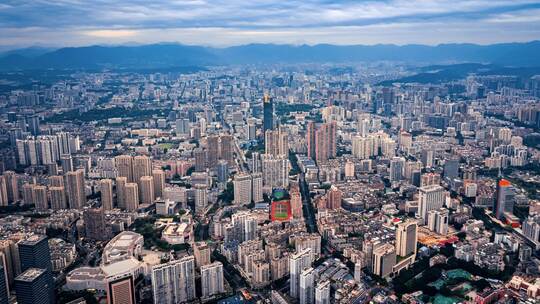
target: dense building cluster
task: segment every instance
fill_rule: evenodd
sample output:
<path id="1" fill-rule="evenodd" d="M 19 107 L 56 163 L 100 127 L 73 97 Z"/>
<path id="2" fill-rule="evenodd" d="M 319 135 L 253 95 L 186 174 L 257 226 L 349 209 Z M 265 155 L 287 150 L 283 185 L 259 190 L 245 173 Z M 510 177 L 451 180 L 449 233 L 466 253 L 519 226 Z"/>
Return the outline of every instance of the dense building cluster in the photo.
<path id="1" fill-rule="evenodd" d="M 368 64 L 348 69 L 323 65 L 298 65 L 249 68 L 218 67 L 192 73 L 162 72 L 74 72 L 68 78 L 26 88 L 0 91 L 0 303 L 68 303 L 75 294 L 82 304 L 90 298 L 107 303 L 176 303 L 221 302 L 326 304 L 331 303 L 420 303 L 495 302 L 532 303 L 540 298 L 540 194 L 538 135 L 540 129 L 539 76 L 470 75 L 464 79 L 435 83 L 378 83 L 402 72 L 386 67 L 388 75 L 377 75 L 379 66 Z"/>

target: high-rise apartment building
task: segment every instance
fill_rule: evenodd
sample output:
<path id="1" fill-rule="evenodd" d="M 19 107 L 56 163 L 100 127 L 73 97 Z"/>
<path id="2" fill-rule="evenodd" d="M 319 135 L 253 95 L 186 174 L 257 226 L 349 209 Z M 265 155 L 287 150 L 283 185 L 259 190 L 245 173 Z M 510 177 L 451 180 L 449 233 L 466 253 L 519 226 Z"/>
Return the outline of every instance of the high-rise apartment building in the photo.
<path id="1" fill-rule="evenodd" d="M 393 271 L 393 267 L 396 262 L 396 251 L 394 246 L 390 244 L 383 244 L 373 250 L 373 262 L 374 264 L 373 269 L 373 273 L 383 278 L 389 276 Z"/>
<path id="2" fill-rule="evenodd" d="M 289 260 L 290 284 L 290 296 L 299 299 L 301 291 L 300 290 L 300 276 L 304 269 L 311 267 L 311 262 L 312 256 L 310 247 L 303 250 L 294 254 L 290 255 Z"/>
<path id="3" fill-rule="evenodd" d="M 280 128 L 281 129 L 275 130 L 270 130 L 266 131 L 265 136 L 265 154 L 273 155 L 274 156 L 283 155 L 288 156 L 289 145 L 288 144 L 288 134 Z"/>
<path id="4" fill-rule="evenodd" d="M 136 211 L 139 207 L 139 196 L 138 185 L 135 183 L 126 183 L 124 187 L 124 194 L 125 210 L 130 211 Z"/>
<path id="5" fill-rule="evenodd" d="M 142 176 L 139 180 L 139 192 L 140 202 L 144 204 L 152 204 L 155 198 L 154 191 L 154 181 L 152 176 Z"/>
<path id="6" fill-rule="evenodd" d="M 193 256 L 187 256 L 179 260 L 174 260 L 167 263 L 157 265 L 152 268 L 152 284 L 154 303 L 167 304 L 175 304 L 188 302 L 196 298 L 195 285 L 195 260 Z"/>
<path id="7" fill-rule="evenodd" d="M 418 237 L 417 232 L 418 226 L 415 221 L 410 220 L 398 224 L 396 231 L 396 253 L 398 256 L 405 257 L 411 254 L 415 254 L 416 250 Z"/>
<path id="8" fill-rule="evenodd" d="M 162 169 L 157 169 L 152 171 L 152 175 L 154 184 L 154 195 L 156 198 L 163 197 L 163 191 L 165 187 L 165 173 Z"/>
<path id="9" fill-rule="evenodd" d="M 115 157 L 115 164 L 118 171 L 118 177 L 124 177 L 128 180 L 125 182 L 132 182 L 134 181 L 133 174 L 133 160 L 132 156 L 128 155 L 121 155 Z"/>
<path id="10" fill-rule="evenodd" d="M 101 179 L 99 183 L 100 189 L 101 203 L 104 210 L 112 210 L 113 208 L 113 187 L 112 180 L 110 179 Z"/>
<path id="11" fill-rule="evenodd" d="M 34 185 L 33 189 L 33 193 L 32 195 L 36 210 L 39 211 L 46 211 L 48 208 L 48 203 L 47 188 L 46 186 L 38 185 Z"/>
<path id="12" fill-rule="evenodd" d="M 262 165 L 263 182 L 263 186 L 271 189 L 276 188 L 288 188 L 289 182 L 289 176 L 290 166 L 289 161 L 287 156 L 283 155 L 274 156 L 272 155 L 265 154 L 261 155 Z"/>
<path id="13" fill-rule="evenodd" d="M 9 203 L 13 203 L 19 200 L 18 175 L 13 171 L 4 171 L 3 175 L 5 179 L 7 195 L 7 198 Z"/>
<path id="14" fill-rule="evenodd" d="M 448 231 L 449 217 L 449 210 L 445 208 L 439 208 L 441 209 L 436 209 L 428 211 L 427 225 L 430 230 L 439 234 L 443 235 L 447 235 Z"/>
<path id="15" fill-rule="evenodd" d="M 208 192 L 207 185 L 205 184 L 197 184 L 192 188 L 194 188 L 195 204 L 195 212 L 199 214 L 205 211 L 208 205 Z"/>
<path id="16" fill-rule="evenodd" d="M 65 176 L 66 187 L 65 187 L 68 199 L 69 207 L 72 209 L 81 209 L 86 203 L 85 185 L 84 172 L 83 168 L 78 170 L 67 172 Z"/>
<path id="17" fill-rule="evenodd" d="M 207 265 L 211 263 L 211 249 L 206 242 L 196 242 L 193 247 L 194 255 L 197 269 L 198 268 L 202 266 Z"/>
<path id="18" fill-rule="evenodd" d="M 337 152 L 337 127 L 335 122 L 330 122 L 317 125 L 314 122 L 310 121 L 307 127 L 307 136 L 306 140 L 308 145 L 308 157 L 312 158 L 317 162 L 322 162 L 335 157 Z"/>
<path id="19" fill-rule="evenodd" d="M 128 178 L 126 177 L 120 176 L 116 178 L 116 189 L 117 207 L 123 210 L 126 209 L 125 193 L 125 189 L 127 182 L 128 184 Z"/>
<path id="20" fill-rule="evenodd" d="M 325 280 L 323 281 L 318 283 L 315 289 L 315 304 L 331 304 L 330 299 L 331 301 L 330 294 L 330 282 L 329 280 Z"/>
<path id="21" fill-rule="evenodd" d="M 258 203 L 263 201 L 263 177 L 261 173 L 254 173 L 250 176 L 252 176 L 252 198 L 253 202 Z"/>
<path id="22" fill-rule="evenodd" d="M 238 205 L 243 205 L 251 203 L 252 199 L 252 179 L 251 174 L 241 173 L 236 175 L 235 175 L 233 183 L 234 191 L 234 203 Z"/>
<path id="23" fill-rule="evenodd" d="M 314 268 L 310 267 L 303 270 L 300 275 L 299 284 L 299 304 L 313 304 L 315 299 L 315 287 L 314 289 L 315 281 L 315 273 Z"/>
<path id="24" fill-rule="evenodd" d="M 210 264 L 202 266 L 200 269 L 201 275 L 201 282 L 202 298 L 207 298 L 225 292 L 224 286 L 223 269 L 223 264 L 220 262 L 215 262 Z"/>
<path id="25" fill-rule="evenodd" d="M 141 182 L 140 184 L 141 177 L 146 176 L 152 176 L 152 163 L 150 158 L 146 156 L 142 155 L 138 155 L 133 158 L 133 182 L 137 183 L 140 189 L 141 187 Z"/>
<path id="26" fill-rule="evenodd" d="M 95 240 L 99 240 L 103 241 L 108 239 L 109 235 L 108 235 L 106 227 L 105 216 L 103 208 L 90 208 L 85 210 L 83 216 L 84 220 L 85 234 L 88 239 Z"/>
<path id="27" fill-rule="evenodd" d="M 445 199 L 445 195 L 444 188 L 438 185 L 431 185 L 419 188 L 419 195 L 418 214 L 422 219 L 422 223 L 425 224 L 427 223 L 428 212 L 432 210 L 439 209 L 443 206 Z"/>

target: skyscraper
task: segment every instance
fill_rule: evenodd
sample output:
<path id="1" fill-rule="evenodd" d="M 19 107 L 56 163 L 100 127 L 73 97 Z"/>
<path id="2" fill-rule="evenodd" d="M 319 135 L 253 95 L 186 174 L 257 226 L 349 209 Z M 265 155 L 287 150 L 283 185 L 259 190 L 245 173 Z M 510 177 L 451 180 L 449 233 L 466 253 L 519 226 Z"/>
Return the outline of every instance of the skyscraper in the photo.
<path id="1" fill-rule="evenodd" d="M 85 188 L 84 171 L 83 169 L 79 169 L 75 171 L 71 171 L 66 173 L 66 190 L 70 209 L 81 209 L 85 205 L 86 201 Z"/>
<path id="2" fill-rule="evenodd" d="M 194 184 L 195 200 L 195 212 L 199 214 L 200 214 L 205 211 L 205 210 L 208 205 L 208 193 L 207 186 L 204 184 L 196 184 L 195 186 Z"/>
<path id="3" fill-rule="evenodd" d="M 196 298 L 195 287 L 195 265 L 193 256 L 187 256 L 179 260 L 174 260 L 167 263 L 157 265 L 152 268 L 152 286 L 154 298 L 154 303 L 173 304 L 188 302 Z"/>
<path id="4" fill-rule="evenodd" d="M 144 204 L 152 204 L 155 198 L 154 191 L 154 184 L 153 177 L 151 176 L 141 176 L 139 182 L 140 186 L 139 187 L 140 193 L 139 198 L 140 196 L 140 202 Z"/>
<path id="5" fill-rule="evenodd" d="M 132 182 L 134 181 L 133 176 L 133 158 L 129 155 L 121 155 L 115 157 L 115 161 L 116 167 L 118 171 L 118 177 L 124 177 L 128 180 L 125 182 Z"/>
<path id="6" fill-rule="evenodd" d="M 29 268 L 15 278 L 15 288 L 17 296 L 17 300 L 19 304 L 51 304 L 55 303 L 54 290 L 54 283 L 50 272 L 45 269 L 35 268 Z"/>
<path id="7" fill-rule="evenodd" d="M 202 266 L 200 270 L 201 274 L 201 281 L 202 297 L 205 298 L 210 297 L 214 295 L 219 294 L 224 292 L 223 266 L 221 262 L 214 262 L 214 263 Z"/>
<path id="8" fill-rule="evenodd" d="M 280 128 L 277 130 L 270 130 L 266 131 L 265 136 L 265 154 L 269 154 L 274 156 L 283 155 L 288 155 L 289 146 L 288 143 L 288 134 Z"/>
<path id="9" fill-rule="evenodd" d="M 292 214 L 293 218 L 302 218 L 303 216 L 302 205 L 302 201 L 300 192 L 298 186 L 293 186 L 295 187 L 291 187 L 290 194 L 290 201 Z"/>
<path id="10" fill-rule="evenodd" d="M 452 159 L 448 159 L 445 161 L 443 174 L 445 179 L 452 180 L 458 177 L 459 173 L 459 159 L 453 158 Z"/>
<path id="11" fill-rule="evenodd" d="M 271 189 L 276 188 L 287 188 L 289 183 L 289 176 L 290 166 L 289 161 L 287 156 L 283 155 L 274 156 L 266 154 L 261 155 L 262 163 L 263 182 L 264 186 Z"/>
<path id="12" fill-rule="evenodd" d="M 9 204 L 8 193 L 5 177 L 0 175 L 0 206 L 6 206 Z"/>
<path id="13" fill-rule="evenodd" d="M 194 251 L 195 260 L 197 268 L 199 268 L 202 266 L 207 265 L 211 263 L 211 250 L 207 243 L 205 242 L 196 242 L 193 247 Z"/>
<path id="14" fill-rule="evenodd" d="M 110 179 L 101 179 L 99 185 L 100 185 L 100 189 L 101 203 L 104 210 L 112 210 L 113 208 L 113 193 L 112 180 Z"/>
<path id="15" fill-rule="evenodd" d="M 326 281 L 319 282 L 316 287 L 315 292 L 315 304 L 330 304 L 330 281 L 328 280 L 324 280 Z"/>
<path id="16" fill-rule="evenodd" d="M 106 228 L 104 209 L 100 208 L 90 208 L 85 210 L 83 215 L 85 227 L 85 234 L 88 239 L 95 240 L 108 240 L 108 234 Z"/>
<path id="17" fill-rule="evenodd" d="M 445 208 L 439 208 L 441 209 L 430 210 L 428 213 L 428 217 L 427 221 L 428 229 L 442 235 L 446 235 L 448 232 L 448 228 L 449 210 Z"/>
<path id="18" fill-rule="evenodd" d="M 304 269 L 311 267 L 311 260 L 312 256 L 310 247 L 305 249 L 292 255 L 289 258 L 290 283 L 290 296 L 294 298 L 300 298 L 300 276 Z"/>
<path id="19" fill-rule="evenodd" d="M 139 187 L 140 188 L 141 188 L 140 179 L 144 176 L 152 176 L 152 163 L 150 158 L 146 156 L 142 155 L 138 155 L 133 158 L 133 182 L 137 183 Z"/>
<path id="20" fill-rule="evenodd" d="M 252 198 L 253 202 L 258 203 L 263 201 L 263 177 L 261 173 L 253 173 L 252 176 Z"/>
<path id="21" fill-rule="evenodd" d="M 156 198 L 164 196 L 163 195 L 163 191 L 165 187 L 165 173 L 162 169 L 157 169 L 152 171 L 153 180 L 154 184 L 154 195 Z"/>
<path id="22" fill-rule="evenodd" d="M 234 140 L 232 135 L 222 135 L 220 136 L 219 155 L 221 160 L 224 160 L 228 162 L 231 166 L 234 162 L 233 155 L 233 140 Z"/>
<path id="23" fill-rule="evenodd" d="M 229 171 L 228 162 L 224 160 L 220 160 L 218 163 L 217 168 L 217 179 L 219 183 L 223 183 L 227 182 L 229 175 Z"/>
<path id="24" fill-rule="evenodd" d="M 404 168 L 405 164 L 405 159 L 402 157 L 395 157 L 391 160 L 390 165 L 390 167 L 389 178 L 391 182 L 395 182 L 400 181 L 403 179 Z"/>
<path id="25" fill-rule="evenodd" d="M 429 185 L 431 186 L 426 186 L 419 188 L 419 195 L 418 214 L 422 219 L 424 225 L 427 221 L 428 211 L 438 209 L 443 206 L 445 198 L 444 188 L 438 185 Z"/>
<path id="26" fill-rule="evenodd" d="M 310 121 L 307 126 L 306 140 L 308 147 L 308 157 L 312 158 L 317 162 L 325 161 L 336 156 L 337 150 L 337 127 L 335 122 L 330 122 L 317 125 L 314 122 Z"/>
<path id="27" fill-rule="evenodd" d="M 416 222 L 411 220 L 412 221 L 406 221 L 398 224 L 396 231 L 396 254 L 402 257 L 406 257 L 410 254 L 416 254 L 417 241 L 418 237 L 417 234 L 417 230 L 418 226 Z"/>
<path id="28" fill-rule="evenodd" d="M 396 262 L 396 251 L 394 246 L 390 244 L 383 244 L 373 250 L 373 262 L 374 264 L 373 269 L 373 273 L 383 278 L 389 276 L 393 271 L 393 267 Z"/>
<path id="29" fill-rule="evenodd" d="M 3 174 L 6 184 L 7 196 L 9 203 L 13 203 L 19 200 L 18 179 L 18 178 L 17 174 L 13 171 L 5 171 Z"/>
<path id="30" fill-rule="evenodd" d="M 24 240 L 18 241 L 18 247 L 20 263 L 22 272 L 30 268 L 36 268 L 45 269 L 51 272 L 52 268 L 50 250 L 48 243 L 47 237 L 43 235 L 33 235 L 28 238 Z"/>
<path id="31" fill-rule="evenodd" d="M 124 194 L 125 210 L 130 211 L 136 211 L 139 207 L 139 202 L 138 187 L 136 183 L 126 183 L 124 187 Z"/>
<path id="32" fill-rule="evenodd" d="M 48 209 L 48 205 L 47 188 L 46 186 L 36 185 L 34 185 L 33 189 L 33 193 L 32 195 L 36 210 L 39 211 L 44 211 Z"/>
<path id="33" fill-rule="evenodd" d="M 252 178 L 250 174 L 240 173 L 235 176 L 233 181 L 234 191 L 234 203 L 239 205 L 243 205 L 251 203 L 252 199 Z"/>
<path id="34" fill-rule="evenodd" d="M 129 180 L 125 177 L 120 176 L 116 178 L 116 187 L 117 207 L 124 210 L 126 208 L 125 195 L 125 187 Z"/>
<path id="35" fill-rule="evenodd" d="M 494 208 L 495 214 L 498 219 L 502 219 L 505 212 L 512 214 L 515 200 L 515 189 L 508 180 L 504 179 L 500 179 L 497 184 L 497 195 Z"/>
<path id="36" fill-rule="evenodd" d="M 314 288 L 315 280 L 315 270 L 311 267 L 303 270 L 300 275 L 299 288 L 300 288 L 299 303 L 302 304 L 314 304 L 315 292 Z"/>
<path id="37" fill-rule="evenodd" d="M 267 95 L 264 96 L 263 105 L 263 133 L 265 133 L 269 130 L 273 130 L 274 126 L 274 113 L 273 100 Z"/>
<path id="38" fill-rule="evenodd" d="M 207 145 L 206 162 L 206 166 L 210 168 L 214 168 L 217 164 L 220 154 L 220 148 L 219 137 L 215 135 L 212 135 L 207 137 Z"/>

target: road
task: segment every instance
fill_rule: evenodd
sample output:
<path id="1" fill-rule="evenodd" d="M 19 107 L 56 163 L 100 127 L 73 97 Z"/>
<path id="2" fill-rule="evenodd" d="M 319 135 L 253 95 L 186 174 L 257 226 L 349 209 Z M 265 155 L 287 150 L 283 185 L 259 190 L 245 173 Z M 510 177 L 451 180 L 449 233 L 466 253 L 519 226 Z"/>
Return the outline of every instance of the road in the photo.
<path id="1" fill-rule="evenodd" d="M 308 231 L 308 232 L 313 233 L 318 232 L 315 217 L 315 211 L 311 202 L 311 196 L 310 198 L 309 188 L 305 180 L 304 174 L 300 172 L 299 177 L 299 183 L 304 213 L 304 217 Z"/>

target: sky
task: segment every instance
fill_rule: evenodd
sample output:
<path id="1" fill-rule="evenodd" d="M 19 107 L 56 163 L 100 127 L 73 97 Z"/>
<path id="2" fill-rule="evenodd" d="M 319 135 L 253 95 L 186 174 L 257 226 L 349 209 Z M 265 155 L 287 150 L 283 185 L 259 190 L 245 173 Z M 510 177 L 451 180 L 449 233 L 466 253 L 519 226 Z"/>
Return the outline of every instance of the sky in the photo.
<path id="1" fill-rule="evenodd" d="M 59 47 L 104 44 L 142 44 L 168 42 L 219 47 L 255 43 L 311 44 L 327 43 L 343 45 L 362 44 L 416 44 L 467 43 L 488 44 L 506 42 L 522 42 L 540 39 L 540 1 L 514 0 L 363 0 L 283 0 L 279 1 L 259 0 L 244 1 L 234 0 L 66 0 L 0 0 L 0 49 L 33 46 Z"/>

